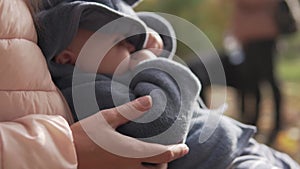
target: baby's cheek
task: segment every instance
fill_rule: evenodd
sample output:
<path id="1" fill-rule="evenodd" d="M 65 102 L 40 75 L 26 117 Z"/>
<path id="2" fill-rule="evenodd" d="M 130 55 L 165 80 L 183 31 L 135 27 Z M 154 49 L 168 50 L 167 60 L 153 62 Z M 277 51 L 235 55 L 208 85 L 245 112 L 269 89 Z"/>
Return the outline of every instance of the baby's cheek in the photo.
<path id="1" fill-rule="evenodd" d="M 79 69 L 85 72 L 92 73 L 96 73 L 96 70 L 97 72 L 99 66 L 98 64 L 99 62 L 87 59 L 85 60 L 87 61 L 82 61 L 78 63 L 77 62 L 77 67 L 78 65 Z"/>
<path id="2" fill-rule="evenodd" d="M 114 68 L 114 74 L 119 75 L 121 75 L 129 71 L 130 69 L 130 58 L 128 57 L 124 59 L 123 59 L 121 63 L 115 65 Z"/>

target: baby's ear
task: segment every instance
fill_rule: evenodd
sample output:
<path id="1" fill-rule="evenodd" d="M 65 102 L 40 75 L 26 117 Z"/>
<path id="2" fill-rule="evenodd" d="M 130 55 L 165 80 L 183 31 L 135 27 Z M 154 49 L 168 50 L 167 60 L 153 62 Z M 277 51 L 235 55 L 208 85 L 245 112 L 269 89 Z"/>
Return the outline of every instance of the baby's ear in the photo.
<path id="1" fill-rule="evenodd" d="M 72 51 L 68 50 L 65 50 L 63 51 L 57 55 L 54 59 L 54 62 L 60 64 L 68 64 L 75 65 L 76 60 L 76 56 Z"/>

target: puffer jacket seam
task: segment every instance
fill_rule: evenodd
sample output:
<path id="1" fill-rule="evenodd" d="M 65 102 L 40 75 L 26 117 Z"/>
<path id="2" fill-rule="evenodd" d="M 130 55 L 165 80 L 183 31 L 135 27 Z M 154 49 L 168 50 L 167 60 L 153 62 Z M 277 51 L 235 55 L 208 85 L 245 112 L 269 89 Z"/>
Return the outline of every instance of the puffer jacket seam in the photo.
<path id="1" fill-rule="evenodd" d="M 57 92 L 57 90 L 1 90 L 0 88 L 0 92 Z"/>
<path id="2" fill-rule="evenodd" d="M 26 38 L 4 38 L 0 37 L 0 41 L 4 41 L 15 40 L 22 40 L 30 42 L 35 44 L 36 46 L 37 44 L 38 43 L 34 41 Z"/>
<path id="3" fill-rule="evenodd" d="M 1 169 L 4 168 L 4 165 L 3 160 L 4 162 L 3 157 L 3 148 L 2 135 L 2 131 L 0 128 L 0 154 L 1 152 L 0 159 L 0 167 Z"/>

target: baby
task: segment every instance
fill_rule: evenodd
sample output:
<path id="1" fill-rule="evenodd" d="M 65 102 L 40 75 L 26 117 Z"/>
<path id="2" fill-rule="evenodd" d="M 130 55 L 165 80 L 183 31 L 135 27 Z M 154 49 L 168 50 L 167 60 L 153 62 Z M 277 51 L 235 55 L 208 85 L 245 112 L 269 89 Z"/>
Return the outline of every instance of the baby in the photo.
<path id="1" fill-rule="evenodd" d="M 133 21 L 138 23 L 145 35 L 138 35 L 127 37 L 115 28 L 111 28 L 108 32 L 96 32 L 94 31 L 104 26 L 109 20 L 113 21 L 112 17 L 104 12 L 100 14 L 95 9 L 86 7 L 87 3 L 80 1 L 75 1 L 72 3 L 61 3 L 53 9 L 58 9 L 70 7 L 75 4 L 77 8 L 72 8 L 78 12 L 82 9 L 82 16 L 78 18 L 77 23 L 72 25 L 76 28 L 69 38 L 66 34 L 62 35 L 63 39 L 71 39 L 63 45 L 65 48 L 54 49 L 56 44 L 43 45 L 42 42 L 49 43 L 50 38 L 46 41 L 40 41 L 41 47 L 46 46 L 46 48 L 42 48 L 48 61 L 49 68 L 52 74 L 53 79 L 65 97 L 76 120 L 80 120 L 101 110 L 114 107 L 145 95 L 150 95 L 153 101 L 153 105 L 150 111 L 140 118 L 135 122 L 133 121 L 118 128 L 118 131 L 129 136 L 142 139 L 146 141 L 164 144 L 172 144 L 183 142 L 186 138 L 193 112 L 193 107 L 200 90 L 200 84 L 196 77 L 185 67 L 170 60 L 156 57 L 156 55 L 166 54 L 166 49 L 164 44 L 168 45 L 172 40 L 165 40 L 170 37 L 160 35 L 150 28 L 145 25 L 140 19 L 130 18 Z M 79 64 L 77 61 L 84 46 L 94 33 L 98 40 L 94 45 L 97 49 L 89 49 L 81 54 L 83 58 Z M 72 92 L 72 88 L 80 91 L 80 97 L 88 103 L 75 110 L 74 99 L 74 95 Z M 87 90 L 95 86 L 95 91 L 98 107 L 88 106 L 89 102 L 87 101 L 90 96 Z M 58 13 L 40 13 L 41 21 L 50 21 L 47 17 L 51 17 L 59 19 L 64 18 Z M 124 23 L 123 29 L 128 26 L 130 31 L 136 28 L 130 24 Z M 47 48 L 53 47 L 54 53 L 47 54 Z M 99 63 L 99 58 L 101 58 L 101 62 L 97 68 L 97 70 L 93 70 L 95 63 Z M 81 71 L 77 74 L 72 74 L 75 66 Z M 74 18 L 78 13 L 71 13 L 69 18 Z M 73 78 L 81 79 L 79 83 L 72 81 Z M 96 74 L 96 79 L 89 79 L 95 72 Z M 169 73 L 175 74 L 179 77 L 175 79 Z M 100 55 L 107 50 L 103 54 L 102 58 L 94 55 L 94 53 Z M 137 17 L 137 16 L 127 12 L 131 16 Z M 99 2 L 92 5 L 101 5 Z M 95 19 L 97 14 L 99 20 Z M 171 55 L 172 48 L 168 54 Z M 64 27 L 69 24 L 64 23 Z M 116 89 L 111 87 L 116 85 Z M 95 18 L 89 21 L 90 18 Z"/>

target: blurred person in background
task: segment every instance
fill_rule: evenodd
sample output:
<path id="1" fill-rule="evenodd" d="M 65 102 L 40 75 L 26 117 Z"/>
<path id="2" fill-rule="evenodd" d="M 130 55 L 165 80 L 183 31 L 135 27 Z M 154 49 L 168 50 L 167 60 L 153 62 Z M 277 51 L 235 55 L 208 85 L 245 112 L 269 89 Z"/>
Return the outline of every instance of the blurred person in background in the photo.
<path id="1" fill-rule="evenodd" d="M 243 61 L 238 65 L 237 72 L 240 78 L 240 83 L 238 89 L 238 93 L 241 98 L 241 104 L 240 102 L 243 122 L 254 125 L 257 125 L 258 121 L 261 98 L 260 86 L 262 82 L 266 82 L 270 85 L 273 94 L 274 114 L 274 121 L 275 123 L 272 131 L 267 141 L 268 144 L 272 144 L 275 140 L 278 132 L 282 126 L 281 108 L 282 98 L 278 81 L 275 74 L 275 68 L 274 64 L 277 53 L 276 50 L 276 43 L 280 32 L 275 18 L 279 0 L 234 0 L 234 6 L 232 18 L 229 30 L 231 36 L 233 36 L 239 44 L 240 44 L 243 56 Z"/>

